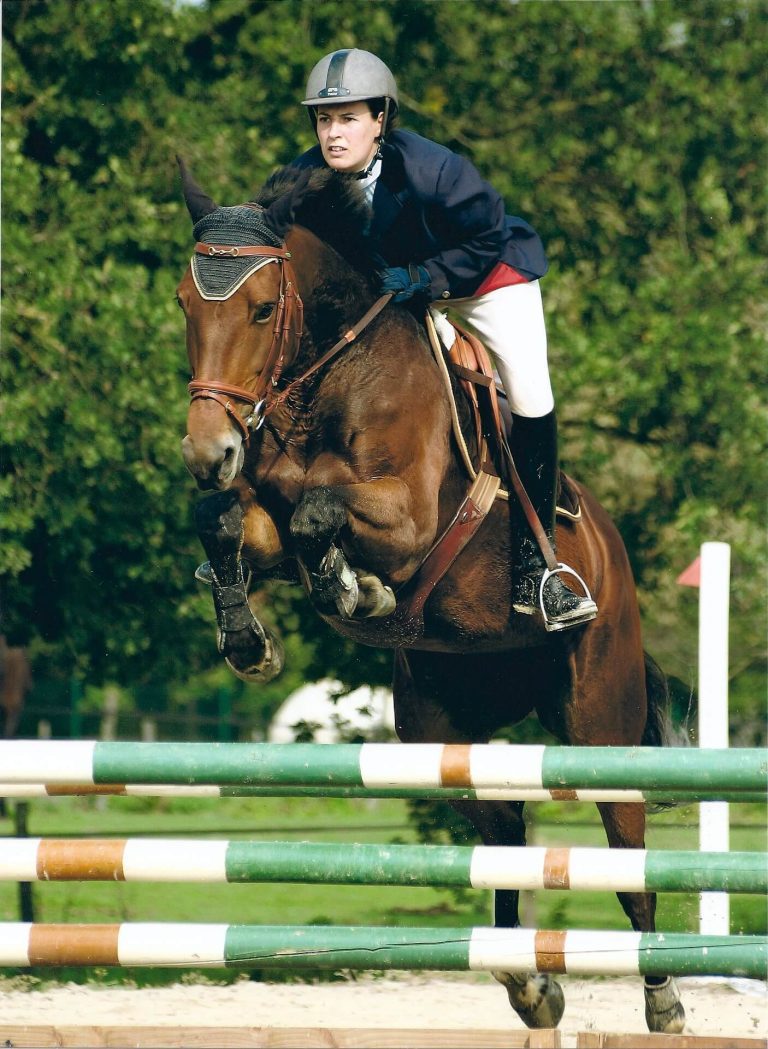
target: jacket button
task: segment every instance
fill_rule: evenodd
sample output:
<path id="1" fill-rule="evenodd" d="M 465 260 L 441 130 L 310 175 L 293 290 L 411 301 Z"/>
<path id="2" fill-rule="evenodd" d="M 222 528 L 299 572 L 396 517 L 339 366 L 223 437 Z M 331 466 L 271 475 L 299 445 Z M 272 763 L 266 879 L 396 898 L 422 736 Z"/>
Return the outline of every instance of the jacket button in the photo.
<path id="1" fill-rule="evenodd" d="M 440 296 L 444 299 L 446 299 L 450 297 L 450 291 L 446 290 L 442 292 L 442 296 Z"/>

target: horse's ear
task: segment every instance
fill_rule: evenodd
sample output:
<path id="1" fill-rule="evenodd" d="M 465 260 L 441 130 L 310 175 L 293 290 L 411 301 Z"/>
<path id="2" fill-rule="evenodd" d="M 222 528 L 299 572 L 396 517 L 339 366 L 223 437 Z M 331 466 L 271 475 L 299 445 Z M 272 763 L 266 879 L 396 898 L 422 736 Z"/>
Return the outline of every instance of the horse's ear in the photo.
<path id="1" fill-rule="evenodd" d="M 218 206 L 201 188 L 196 182 L 189 171 L 182 157 L 177 154 L 176 159 L 180 170 L 184 199 L 193 222 L 197 222 L 206 215 L 216 210 Z"/>
<path id="2" fill-rule="evenodd" d="M 281 195 L 270 205 L 266 208 L 263 217 L 275 234 L 282 239 L 295 221 L 296 213 L 304 201 L 308 191 L 312 188 L 314 169 L 303 169 L 288 192 Z M 288 169 L 282 169 L 273 179 L 285 179 Z"/>

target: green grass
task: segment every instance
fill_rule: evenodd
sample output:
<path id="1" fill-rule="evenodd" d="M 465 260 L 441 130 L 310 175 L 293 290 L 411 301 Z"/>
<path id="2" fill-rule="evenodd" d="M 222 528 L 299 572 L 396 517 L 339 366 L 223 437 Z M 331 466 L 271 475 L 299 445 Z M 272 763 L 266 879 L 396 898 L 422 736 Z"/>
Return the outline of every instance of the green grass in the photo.
<path id="1" fill-rule="evenodd" d="M 490 891 L 318 884 L 64 883 L 34 883 L 35 918 L 43 922 L 109 922 L 136 921 L 465 926 L 491 924 L 492 906 Z M 416 841 L 403 800 L 293 799 L 214 799 L 208 800 L 104 798 L 38 799 L 30 803 L 28 833 L 35 836 L 176 836 L 387 843 Z M 629 926 L 614 894 L 543 891 L 523 894 L 523 923 L 544 928 L 588 928 L 625 929 Z M 529 805 L 529 840 L 530 844 L 605 846 L 604 834 L 594 805 Z M 682 807 L 650 816 L 646 843 L 649 848 L 697 849 L 697 806 Z M 748 823 L 731 829 L 731 849 L 765 851 L 767 838 L 764 806 L 732 806 L 732 823 Z M 698 921 L 698 898 L 693 894 L 660 895 L 656 926 L 663 931 L 696 931 Z M 56 970 L 57 981 L 95 978 L 119 982 L 161 983 L 179 980 L 181 971 L 69 970 Z M 766 932 L 765 900 L 759 896 L 731 896 L 733 932 Z M 0 921 L 18 920 L 18 890 L 15 884 L 0 883 Z M 13 835 L 12 820 L 0 820 L 0 834 Z M 238 979 L 240 973 L 215 973 L 215 980 Z"/>

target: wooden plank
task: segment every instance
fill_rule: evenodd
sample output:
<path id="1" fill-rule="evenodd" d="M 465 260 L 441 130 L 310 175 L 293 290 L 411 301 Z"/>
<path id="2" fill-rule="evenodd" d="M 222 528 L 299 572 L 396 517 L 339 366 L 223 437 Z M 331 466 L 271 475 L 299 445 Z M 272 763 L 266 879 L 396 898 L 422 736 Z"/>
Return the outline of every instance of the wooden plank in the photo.
<path id="1" fill-rule="evenodd" d="M 69 1047 L 73 1049 L 126 1049 L 127 1045 L 135 1049 L 561 1049 L 560 1033 L 555 1030 L 532 1031 L 432 1029 L 335 1028 L 240 1027 L 106 1026 L 32 1025 L 0 1025 L 0 1045 L 12 1049 L 44 1049 L 48 1047 Z"/>
<path id="2" fill-rule="evenodd" d="M 762 1038 L 727 1036 L 712 1036 L 653 1034 L 617 1034 L 601 1032 L 580 1032 L 577 1036 L 576 1049 L 766 1049 L 766 1040 Z"/>

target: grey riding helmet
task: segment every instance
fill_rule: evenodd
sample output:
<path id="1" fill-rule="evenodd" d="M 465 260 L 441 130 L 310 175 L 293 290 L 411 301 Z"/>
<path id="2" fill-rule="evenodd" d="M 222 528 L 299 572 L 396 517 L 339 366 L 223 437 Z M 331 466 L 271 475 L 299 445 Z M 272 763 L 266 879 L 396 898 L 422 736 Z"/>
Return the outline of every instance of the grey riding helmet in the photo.
<path id="1" fill-rule="evenodd" d="M 375 55 L 367 51 L 354 48 L 333 52 L 323 57 L 312 70 L 307 81 L 306 96 L 301 105 L 311 107 L 310 115 L 318 105 L 362 101 L 383 97 L 385 101 L 385 128 L 387 120 L 398 109 L 398 92 L 394 76 L 386 65 Z"/>

